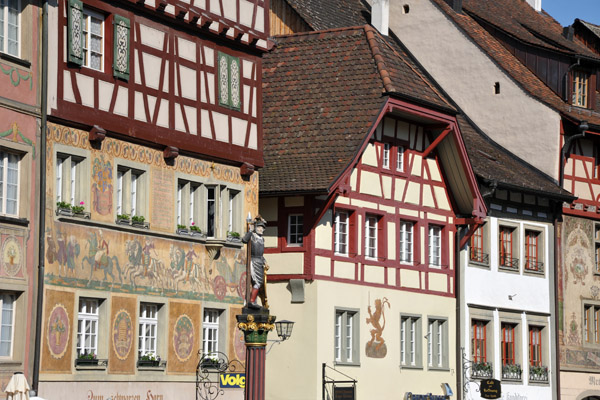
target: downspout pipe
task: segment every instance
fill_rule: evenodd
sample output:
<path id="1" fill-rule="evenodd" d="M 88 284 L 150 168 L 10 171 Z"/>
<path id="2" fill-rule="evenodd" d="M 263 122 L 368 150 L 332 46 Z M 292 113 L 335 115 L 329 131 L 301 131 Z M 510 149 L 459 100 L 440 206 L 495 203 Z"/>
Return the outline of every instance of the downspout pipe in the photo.
<path id="1" fill-rule="evenodd" d="M 35 328 L 35 338 L 33 367 L 32 388 L 36 394 L 39 393 L 39 376 L 41 349 L 43 300 L 45 268 L 45 226 L 46 192 L 46 142 L 47 120 L 48 63 L 48 1 L 44 0 L 42 4 L 42 53 L 41 62 L 42 66 L 41 81 L 41 97 L 40 101 L 41 113 L 39 164 L 37 169 L 40 181 L 39 192 L 38 233 L 38 259 L 37 294 Z"/>

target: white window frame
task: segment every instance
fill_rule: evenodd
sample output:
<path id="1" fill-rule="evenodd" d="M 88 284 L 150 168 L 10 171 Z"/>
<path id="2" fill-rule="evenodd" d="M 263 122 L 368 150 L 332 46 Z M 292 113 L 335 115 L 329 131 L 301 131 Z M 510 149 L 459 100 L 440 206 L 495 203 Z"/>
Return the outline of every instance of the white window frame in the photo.
<path id="1" fill-rule="evenodd" d="M 215 356 L 221 346 L 220 345 L 220 326 L 222 310 L 210 308 L 205 308 L 203 312 L 202 335 L 202 352 L 204 356 Z"/>
<path id="2" fill-rule="evenodd" d="M 82 184 L 85 180 L 83 175 L 85 158 L 80 156 L 58 152 L 56 156 L 56 168 L 55 172 L 56 176 L 56 201 L 69 203 L 73 206 L 77 206 L 84 200 Z"/>
<path id="3" fill-rule="evenodd" d="M 414 242 L 415 222 L 406 220 L 400 220 L 399 239 L 399 261 L 404 263 L 413 264 L 414 262 Z"/>
<path id="4" fill-rule="evenodd" d="M 430 266 L 437 267 L 441 267 L 442 254 L 442 236 L 443 228 L 438 225 L 429 225 L 429 238 L 428 242 L 429 250 L 429 257 L 428 261 Z"/>
<path id="5" fill-rule="evenodd" d="M 428 352 L 427 357 L 429 368 L 446 368 L 447 366 L 448 347 L 447 340 L 447 322 L 445 319 L 435 318 L 430 318 L 428 321 L 428 329 L 427 338 L 428 342 L 427 347 Z"/>
<path id="6" fill-rule="evenodd" d="M 77 356 L 80 356 L 84 354 L 91 354 L 98 355 L 98 339 L 100 316 L 99 312 L 100 306 L 100 300 L 93 298 L 82 298 L 79 299 L 78 317 L 77 338 Z M 90 338 L 89 345 L 85 343 Z M 90 328 L 88 333 L 87 327 Z"/>
<path id="7" fill-rule="evenodd" d="M 349 229 L 350 213 L 346 211 L 340 211 L 335 212 L 335 223 L 334 246 L 334 250 L 336 255 L 348 256 L 349 244 Z"/>
<path id="8" fill-rule="evenodd" d="M 139 327 L 138 356 L 150 355 L 157 356 L 158 324 L 158 311 L 159 307 L 157 304 L 149 303 L 141 303 L 140 306 Z"/>
<path id="9" fill-rule="evenodd" d="M 197 182 L 182 179 L 178 179 L 177 184 L 177 225 L 183 225 L 187 227 L 194 225 L 200 227 L 200 209 L 198 206 L 200 203 L 202 185 Z"/>
<path id="10" fill-rule="evenodd" d="M 22 168 L 21 163 L 22 157 L 20 154 L 2 149 L 0 152 L 0 160 L 2 172 L 0 179 L 1 179 L 0 186 L 0 215 L 19 216 L 20 198 L 20 194 L 21 186 L 20 182 L 21 178 L 21 170 Z M 16 157 L 17 172 L 16 187 L 16 199 L 7 199 L 8 190 L 8 186 L 12 183 L 8 183 L 9 157 L 11 156 Z M 8 201 L 15 201 L 15 212 L 11 213 L 7 212 L 7 207 Z"/>
<path id="11" fill-rule="evenodd" d="M 421 368 L 421 317 L 416 315 L 401 315 L 400 320 L 400 363 L 402 367 L 417 368 Z"/>
<path id="12" fill-rule="evenodd" d="M 288 219 L 287 246 L 291 246 L 300 247 L 304 245 L 303 228 L 303 214 L 288 214 Z"/>
<path id="13" fill-rule="evenodd" d="M 15 339 L 14 334 L 17 297 L 15 294 L 4 292 L 0 294 L 0 308 L 2 315 L 1 314 L 0 331 L 0 359 L 12 359 L 13 356 Z M 8 344 L 8 350 L 7 354 L 2 354 L 2 345 L 6 343 Z M 5 319 L 5 313 L 10 313 L 9 317 Z M 5 333 L 5 327 L 7 327 L 8 332 Z"/>
<path id="14" fill-rule="evenodd" d="M 360 319 L 358 310 L 344 309 L 335 309 L 334 334 L 334 360 L 336 364 L 358 364 L 359 360 L 359 323 Z"/>
<path id="15" fill-rule="evenodd" d="M 390 151 L 391 147 L 390 143 L 386 142 L 387 143 L 383 143 L 382 156 L 382 167 L 385 169 L 389 169 L 390 157 Z"/>
<path id="16" fill-rule="evenodd" d="M 3 0 L 0 3 L 0 11 L 2 14 L 3 19 L 2 26 L 2 32 L 0 32 L 2 36 L 0 44 L 2 53 L 7 54 L 19 58 L 21 57 L 21 47 L 22 43 L 21 38 L 22 29 L 21 8 L 21 0 Z M 16 44 L 17 50 L 16 54 L 8 51 L 9 35 L 8 37 L 9 31 L 8 15 L 10 9 L 16 10 L 17 14 L 17 33 Z M 13 7 L 10 7 L 10 3 L 13 3 Z M 16 8 L 14 7 L 14 3 L 16 3 Z"/>
<path id="17" fill-rule="evenodd" d="M 212 238 L 216 237 L 218 234 L 218 214 L 218 202 L 219 190 L 218 185 L 207 185 L 205 188 L 206 195 L 204 201 L 204 206 L 203 208 L 205 213 L 204 217 L 206 222 L 206 233 L 207 237 Z M 212 201 L 213 211 L 212 216 L 210 210 L 210 205 Z M 211 191 L 213 194 L 212 199 L 210 195 Z M 211 220 L 212 222 L 212 233 L 211 230 Z"/>
<path id="18" fill-rule="evenodd" d="M 117 165 L 116 189 L 116 215 L 125 214 L 131 216 L 141 216 L 148 217 L 145 213 L 145 201 L 146 195 L 143 190 L 146 186 L 146 171 L 125 165 Z"/>
<path id="19" fill-rule="evenodd" d="M 404 154 L 405 150 L 403 146 L 397 146 L 396 163 L 396 171 L 400 172 L 404 172 Z"/>
<path id="20" fill-rule="evenodd" d="M 83 50 L 83 61 L 82 66 L 98 71 L 104 72 L 105 56 L 106 58 L 105 49 L 106 32 L 105 25 L 105 17 L 101 14 L 84 7 L 82 18 L 82 33 L 84 36 L 82 52 Z M 102 53 L 93 52 L 101 55 L 100 70 L 91 66 L 91 59 L 90 54 L 92 51 L 89 47 L 91 40 L 91 36 L 93 35 L 90 30 L 92 17 L 102 21 L 101 26 L 102 32 L 100 50 L 101 48 Z M 86 32 L 85 27 L 89 27 Z"/>
<path id="21" fill-rule="evenodd" d="M 378 257 L 378 233 L 379 217 L 375 215 L 369 214 L 365 214 L 365 257 L 369 259 L 376 260 Z"/>

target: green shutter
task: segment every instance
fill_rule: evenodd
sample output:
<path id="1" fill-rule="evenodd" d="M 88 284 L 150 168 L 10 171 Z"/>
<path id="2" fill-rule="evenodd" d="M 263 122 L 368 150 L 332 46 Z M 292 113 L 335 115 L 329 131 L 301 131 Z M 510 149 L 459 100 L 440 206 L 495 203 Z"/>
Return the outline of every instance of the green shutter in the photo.
<path id="1" fill-rule="evenodd" d="M 68 38 L 67 42 L 68 46 L 68 61 L 82 66 L 83 62 L 83 4 L 81 0 L 69 0 L 67 10 L 67 17 L 68 25 L 67 34 Z"/>
<path id="2" fill-rule="evenodd" d="M 230 106 L 229 81 L 229 61 L 228 57 L 225 53 L 219 52 L 218 55 L 218 88 L 219 104 L 225 106 Z"/>
<path id="3" fill-rule="evenodd" d="M 241 106 L 240 83 L 240 63 L 239 58 L 229 56 L 229 73 L 230 91 L 229 89 L 230 97 L 230 106 L 236 110 L 240 110 Z"/>
<path id="4" fill-rule="evenodd" d="M 113 72 L 114 76 L 122 79 L 129 80 L 130 41 L 130 20 L 124 17 L 115 14 L 113 24 L 114 28 L 113 43 L 114 48 L 113 67 Z"/>

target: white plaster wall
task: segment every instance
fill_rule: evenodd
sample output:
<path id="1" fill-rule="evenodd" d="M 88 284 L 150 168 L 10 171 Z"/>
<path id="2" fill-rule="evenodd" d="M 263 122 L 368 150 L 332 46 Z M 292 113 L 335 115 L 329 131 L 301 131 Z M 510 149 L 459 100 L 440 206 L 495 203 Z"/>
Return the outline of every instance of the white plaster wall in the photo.
<path id="1" fill-rule="evenodd" d="M 559 131 L 560 121 L 558 113 L 529 96 L 518 86 L 483 52 L 470 40 L 429 0 L 410 0 L 410 13 L 404 15 L 401 8 L 407 1 L 390 1 L 390 28 L 402 41 L 432 76 L 482 130 L 497 142 L 528 162 L 554 178 L 558 178 Z M 500 82 L 501 94 L 494 94 L 494 82 Z"/>
<path id="2" fill-rule="evenodd" d="M 330 367 L 334 367 L 334 319 L 336 307 L 359 310 L 360 335 L 359 344 L 359 366 L 336 366 L 337 370 L 358 380 L 356 399 L 404 399 L 406 392 L 442 394 L 441 383 L 448 382 L 457 394 L 456 382 L 455 337 L 455 300 L 450 298 L 324 281 L 315 281 L 305 286 L 306 302 L 302 304 L 290 304 L 291 296 L 284 283 L 270 284 L 269 293 L 272 314 L 277 315 L 278 319 L 288 319 L 296 322 L 292 336 L 289 340 L 273 347 L 267 356 L 266 389 L 266 399 L 279 399 L 294 400 L 321 399 L 321 367 L 324 362 Z M 449 369 L 441 371 L 428 371 L 426 367 L 414 370 L 400 368 L 400 313 L 420 314 L 425 325 L 428 317 L 448 317 Z M 365 355 L 365 345 L 370 339 L 372 326 L 366 323 L 368 305 L 373 308 L 375 299 L 384 297 L 390 302 L 391 308 L 385 307 L 386 322 L 383 334 L 387 348 L 387 356 L 381 359 L 370 358 Z M 427 342 L 422 340 L 423 363 L 426 364 Z M 335 372 L 328 370 L 328 376 L 334 376 Z M 374 375 L 373 370 L 382 372 Z"/>

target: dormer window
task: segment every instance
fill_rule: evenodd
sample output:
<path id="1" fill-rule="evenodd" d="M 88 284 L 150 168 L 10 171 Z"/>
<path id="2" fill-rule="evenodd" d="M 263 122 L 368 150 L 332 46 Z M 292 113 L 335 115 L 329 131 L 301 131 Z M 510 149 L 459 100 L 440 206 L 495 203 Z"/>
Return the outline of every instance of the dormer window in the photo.
<path id="1" fill-rule="evenodd" d="M 572 78 L 572 104 L 575 106 L 587 108 L 589 100 L 589 84 L 590 76 L 588 73 L 581 71 L 573 71 Z"/>

